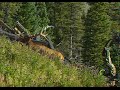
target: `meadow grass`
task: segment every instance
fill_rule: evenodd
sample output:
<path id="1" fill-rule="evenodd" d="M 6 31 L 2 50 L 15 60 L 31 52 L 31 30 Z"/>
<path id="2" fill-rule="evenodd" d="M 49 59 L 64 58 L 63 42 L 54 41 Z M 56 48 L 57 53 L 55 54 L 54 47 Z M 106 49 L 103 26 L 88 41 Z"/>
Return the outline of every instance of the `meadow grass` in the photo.
<path id="1" fill-rule="evenodd" d="M 101 75 L 92 73 L 92 71 L 86 67 L 79 69 L 73 66 L 67 65 L 60 62 L 57 58 L 53 60 L 51 60 L 45 56 L 42 55 L 24 45 L 23 46 L 18 42 L 12 42 L 8 40 L 4 37 L 0 37 L 0 86 L 3 87 L 102 87 L 106 86 L 106 84 L 105 77 Z"/>

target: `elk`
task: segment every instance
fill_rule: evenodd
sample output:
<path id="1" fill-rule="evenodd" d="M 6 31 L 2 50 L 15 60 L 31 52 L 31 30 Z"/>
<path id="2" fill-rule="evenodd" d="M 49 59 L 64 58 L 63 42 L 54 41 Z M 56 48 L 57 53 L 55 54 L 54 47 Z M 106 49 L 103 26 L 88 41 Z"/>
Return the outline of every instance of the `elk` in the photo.
<path id="1" fill-rule="evenodd" d="M 46 55 L 50 58 L 52 59 L 57 58 L 58 58 L 62 61 L 64 61 L 64 56 L 59 52 L 50 48 L 48 48 L 48 47 L 45 43 L 35 42 L 33 41 L 33 37 L 34 38 L 39 35 L 46 38 L 47 39 L 45 34 L 42 33 L 42 30 L 41 33 L 37 35 L 33 36 L 30 37 L 28 42 L 28 46 L 34 49 L 35 50 L 39 49 L 38 50 L 38 52 L 44 55 Z"/>
<path id="2" fill-rule="evenodd" d="M 48 26 L 48 25 L 42 29 L 42 31 L 38 34 L 34 35 L 30 35 L 30 32 L 22 26 L 19 22 L 18 20 L 14 29 L 11 28 L 6 24 L 2 21 L 0 19 L 0 26 L 8 29 L 6 30 L 8 31 L 5 31 L 0 28 L 0 34 L 4 34 L 8 36 L 11 40 L 19 41 L 22 45 L 24 44 L 28 45 L 28 46 L 33 48 L 34 49 L 38 49 L 39 53 L 46 55 L 50 58 L 58 58 L 62 61 L 64 61 L 64 56 L 59 52 L 55 50 L 54 49 L 53 45 L 49 38 L 48 36 L 47 38 L 47 34 L 45 34 L 47 28 L 54 27 L 52 26 Z M 44 41 L 42 43 L 40 39 L 39 42 L 34 41 L 34 37 L 35 39 L 38 35 L 39 36 L 45 39 L 46 40 L 42 40 Z M 7 33 L 10 32 L 12 33 Z"/>
<path id="3" fill-rule="evenodd" d="M 43 29 L 42 30 L 39 34 L 33 35 L 30 36 L 30 35 L 23 38 L 24 39 L 20 39 L 18 40 L 24 43 L 30 47 L 34 50 L 36 50 L 41 54 L 48 56 L 50 59 L 58 58 L 61 60 L 59 61 L 64 61 L 64 55 L 63 57 L 62 53 L 58 52 L 59 51 L 54 50 L 54 48 L 50 41 L 49 39 L 48 41 L 47 35 L 49 34 L 45 34 L 46 29 L 50 27 L 46 26 L 48 27 Z M 47 42 L 43 41 L 44 42 L 38 41 L 40 42 L 36 41 L 38 42 L 34 41 L 34 37 L 35 38 L 38 36 L 43 37 L 46 41 Z"/>

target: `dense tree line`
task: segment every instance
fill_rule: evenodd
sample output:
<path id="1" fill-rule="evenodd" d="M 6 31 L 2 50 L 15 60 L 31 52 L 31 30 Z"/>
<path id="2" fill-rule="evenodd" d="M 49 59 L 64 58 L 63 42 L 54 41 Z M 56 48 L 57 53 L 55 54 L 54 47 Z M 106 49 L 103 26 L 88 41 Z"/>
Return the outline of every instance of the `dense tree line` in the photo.
<path id="1" fill-rule="evenodd" d="M 105 67 L 104 66 L 103 64 L 104 60 L 102 56 L 102 51 L 108 39 L 109 40 L 112 36 L 112 32 L 120 31 L 119 11 L 120 7 L 120 3 L 118 1 L 117 3 L 113 2 L 110 3 L 106 2 L 93 2 L 89 3 L 85 2 L 8 2 L 1 2 L 0 5 L 0 19 L 1 19 L 6 23 L 12 27 L 14 26 L 16 21 L 19 21 L 31 34 L 35 34 L 40 32 L 42 28 L 46 26 L 46 25 L 50 25 L 54 26 L 54 29 L 47 30 L 47 34 L 48 32 L 54 44 L 55 48 L 62 52 L 69 62 L 82 63 L 83 63 L 90 66 L 95 66 L 101 68 Z M 113 52 L 113 56 L 112 59 L 116 61 L 113 62 L 118 66 L 120 61 L 117 55 L 117 58 Z"/>
<path id="2" fill-rule="evenodd" d="M 105 45 L 105 44 L 110 38 L 109 33 L 110 35 L 111 27 L 111 23 L 110 16 L 108 14 L 109 3 L 104 3 L 98 2 L 100 3 L 94 3 L 92 4 L 90 9 L 87 15 L 87 17 L 85 21 L 85 27 L 84 42 L 83 44 L 84 50 L 83 54 L 84 62 L 86 62 L 91 65 L 95 65 L 99 67 L 101 67 L 103 62 L 102 55 L 101 53 Z M 96 10 L 96 11 L 93 10 L 97 9 Z"/>
<path id="3" fill-rule="evenodd" d="M 120 14 L 120 3 L 114 2 L 112 2 L 110 8 L 109 16 L 110 14 L 111 17 L 112 23 L 111 30 L 113 31 L 110 31 L 114 33 L 115 32 L 120 32 L 120 20 L 119 22 L 120 18 L 119 16 Z M 119 72 L 120 74 L 120 48 L 118 44 L 117 46 L 115 42 L 114 44 L 113 42 L 111 50 L 111 55 L 113 62 L 115 65 L 117 69 L 117 74 Z"/>

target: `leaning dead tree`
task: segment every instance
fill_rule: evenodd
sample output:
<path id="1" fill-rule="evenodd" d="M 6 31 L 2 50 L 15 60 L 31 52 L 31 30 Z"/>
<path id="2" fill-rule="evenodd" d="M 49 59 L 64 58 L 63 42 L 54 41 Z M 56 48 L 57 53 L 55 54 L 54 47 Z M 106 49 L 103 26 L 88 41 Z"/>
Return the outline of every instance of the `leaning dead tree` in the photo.
<path id="1" fill-rule="evenodd" d="M 0 28 L 5 30 L 6 31 L 10 33 L 14 33 L 13 34 L 16 32 L 5 23 L 1 20 L 0 21 Z"/>
<path id="2" fill-rule="evenodd" d="M 9 33 L 5 31 L 1 28 L 0 29 L 0 35 L 4 35 L 10 38 L 10 40 L 19 40 L 17 39 L 21 38 L 16 35 L 11 33 Z"/>
<path id="3" fill-rule="evenodd" d="M 111 86 L 115 86 L 116 84 L 115 75 L 116 77 L 116 68 L 114 64 L 112 62 L 110 55 L 110 48 L 105 47 L 106 53 L 107 55 L 106 59 L 108 67 L 109 66 L 111 70 L 111 74 L 112 76 L 110 81 L 111 81 L 110 85 L 111 83 Z"/>
<path id="4" fill-rule="evenodd" d="M 120 44 L 120 37 L 118 31 L 117 33 L 113 33 L 113 35 L 112 39 L 108 40 L 108 42 L 107 42 L 103 51 L 103 55 L 105 58 L 106 66 L 110 67 L 109 68 L 109 70 L 106 69 L 105 72 L 105 76 L 107 76 L 108 77 L 110 82 L 110 86 L 117 86 L 117 81 L 119 81 L 119 77 L 117 77 L 117 73 L 118 75 L 117 71 L 118 72 L 115 65 L 112 61 L 115 59 L 113 58 L 111 59 L 110 51 L 112 47 L 111 48 L 111 44 L 119 45 L 118 46 L 119 48 Z M 117 47 L 116 49 L 118 49 Z"/>
<path id="5" fill-rule="evenodd" d="M 29 31 L 25 28 L 24 28 L 22 24 L 21 25 L 19 21 L 17 21 L 16 24 L 16 28 L 19 34 L 23 34 L 25 36 L 30 36 L 30 32 L 27 32 Z"/>

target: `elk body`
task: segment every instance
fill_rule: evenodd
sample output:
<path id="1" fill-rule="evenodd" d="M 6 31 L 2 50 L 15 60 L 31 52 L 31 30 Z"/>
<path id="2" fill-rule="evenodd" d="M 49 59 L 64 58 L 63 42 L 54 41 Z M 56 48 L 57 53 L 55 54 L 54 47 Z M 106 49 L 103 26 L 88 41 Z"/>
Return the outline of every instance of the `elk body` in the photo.
<path id="1" fill-rule="evenodd" d="M 59 52 L 55 50 L 49 48 L 43 43 L 39 43 L 35 42 L 31 39 L 33 39 L 33 37 L 31 37 L 28 42 L 29 47 L 33 48 L 34 50 L 38 50 L 39 53 L 45 55 L 46 55 L 50 58 L 52 59 L 57 58 L 58 58 L 62 61 L 64 61 L 64 56 Z"/>

